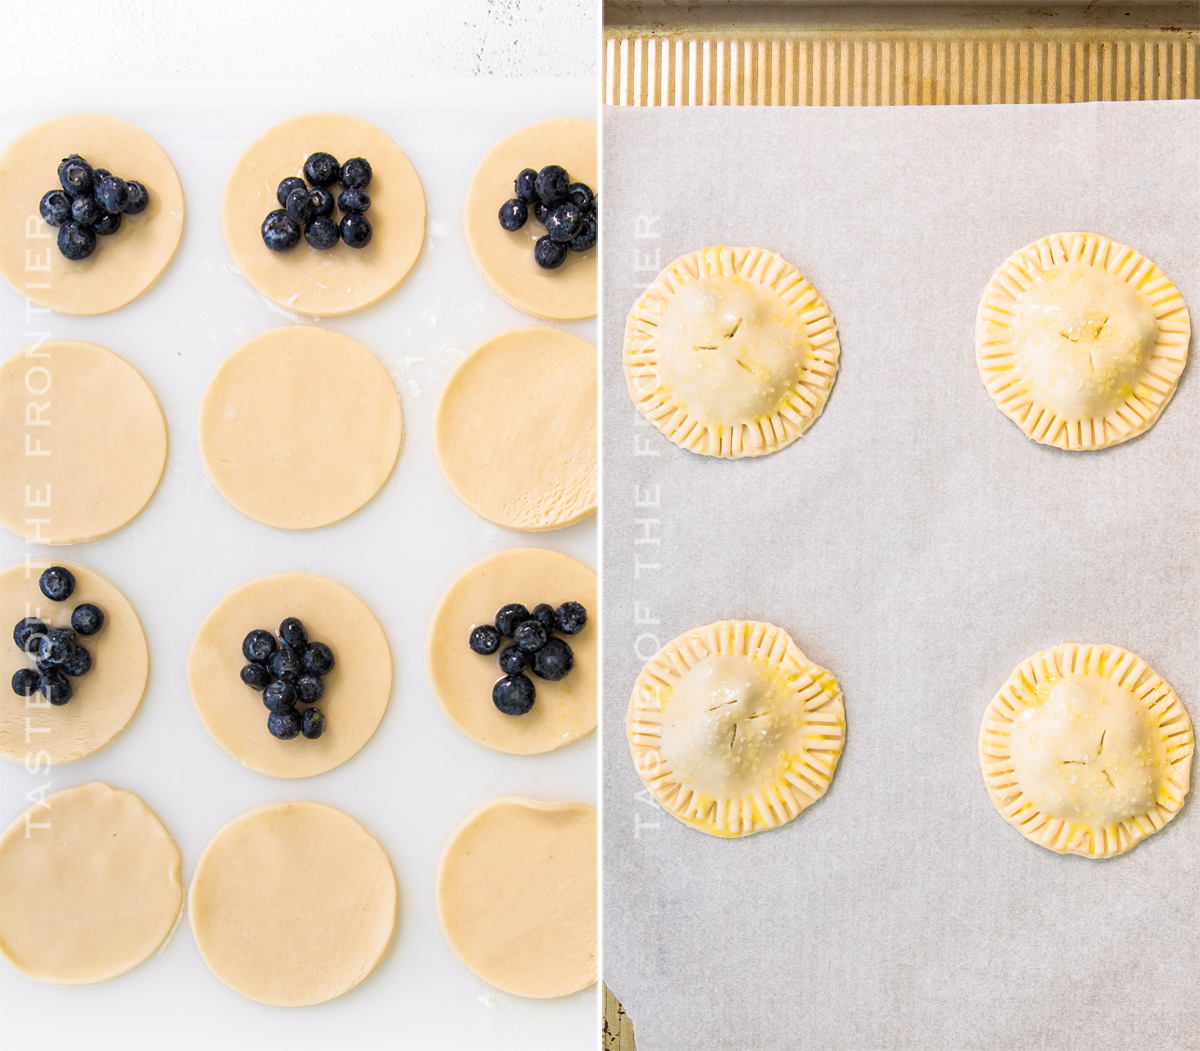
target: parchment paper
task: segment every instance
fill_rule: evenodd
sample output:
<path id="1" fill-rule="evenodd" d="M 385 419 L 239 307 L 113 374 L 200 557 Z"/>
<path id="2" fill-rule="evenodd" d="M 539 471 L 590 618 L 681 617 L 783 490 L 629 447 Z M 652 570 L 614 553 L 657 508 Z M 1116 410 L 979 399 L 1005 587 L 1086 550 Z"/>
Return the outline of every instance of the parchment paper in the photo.
<path id="1" fill-rule="evenodd" d="M 1060 856 L 1026 841 L 994 811 L 975 754 L 985 705 L 1021 659 L 1064 640 L 1120 643 L 1149 661 L 1200 720 L 1200 574 L 1197 570 L 1200 412 L 1194 362 L 1161 419 L 1144 437 L 1102 452 L 1064 453 L 1033 443 L 992 404 L 973 363 L 973 322 L 985 282 L 1011 252 L 1046 233 L 1087 229 L 1133 245 L 1159 265 L 1200 312 L 1200 102 L 985 107 L 605 110 L 604 512 L 606 629 L 604 751 L 604 974 L 633 1021 L 639 1051 L 793 1048 L 873 1049 L 1196 1048 L 1200 1043 L 1200 818 L 1195 797 L 1169 827 L 1117 860 Z M 726 842 L 689 829 L 653 805 L 633 769 L 622 725 L 632 682 L 657 643 L 720 618 L 760 618 L 786 627 L 809 657 L 836 673 L 845 692 L 848 744 L 828 795 L 783 829 Z M 791 448 L 758 460 L 723 462 L 679 450 L 641 420 L 626 391 L 620 367 L 624 315 L 660 267 L 686 251 L 715 244 L 771 247 L 800 268 L 832 307 L 842 340 L 842 365 L 823 417 Z"/>

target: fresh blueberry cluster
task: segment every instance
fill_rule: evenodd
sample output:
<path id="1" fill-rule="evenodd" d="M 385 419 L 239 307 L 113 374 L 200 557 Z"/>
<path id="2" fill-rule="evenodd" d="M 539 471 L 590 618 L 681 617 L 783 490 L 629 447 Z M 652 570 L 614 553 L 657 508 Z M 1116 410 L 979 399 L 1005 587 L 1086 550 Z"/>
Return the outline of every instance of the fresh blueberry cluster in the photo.
<path id="1" fill-rule="evenodd" d="M 536 605 L 532 612 L 519 602 L 505 605 L 497 612 L 494 623 L 478 625 L 471 629 L 468 642 L 471 650 L 480 655 L 490 655 L 499 651 L 499 666 L 505 674 L 493 684 L 492 699 L 497 708 L 506 715 L 523 715 L 532 708 L 536 697 L 535 684 L 523 673 L 528 669 L 540 678 L 558 682 L 574 668 L 574 655 L 569 645 L 553 633 L 570 636 L 578 634 L 587 623 L 587 611 L 580 603 L 568 601 L 555 609 L 547 603 Z M 501 641 L 506 638 L 514 640 L 512 644 L 500 651 Z"/>
<path id="2" fill-rule="evenodd" d="M 551 164 L 539 171 L 529 168 L 522 170 L 515 180 L 515 197 L 505 202 L 499 210 L 500 225 L 507 231 L 514 232 L 523 228 L 532 212 L 533 218 L 546 229 L 547 233 L 535 242 L 534 259 L 543 269 L 554 269 L 562 265 L 569 251 L 584 253 L 596 245 L 598 233 L 597 200 L 591 188 L 584 183 L 572 181 L 564 168 Z"/>
<path id="3" fill-rule="evenodd" d="M 301 233 L 312 248 L 322 251 L 332 249 L 341 239 L 349 248 L 362 249 L 372 240 L 372 227 L 365 214 L 372 204 L 366 190 L 372 179 L 372 166 L 364 158 L 353 158 L 340 165 L 332 155 L 318 151 L 308 157 L 303 166 L 304 178 L 293 176 L 283 179 L 277 189 L 277 200 L 282 207 L 269 213 L 261 227 L 262 238 L 268 249 L 277 252 L 290 252 L 299 242 Z M 332 187 L 339 183 L 343 187 L 336 197 L 336 206 L 342 213 L 340 222 L 333 218 L 335 199 Z"/>
<path id="4" fill-rule="evenodd" d="M 323 677 L 334 668 L 335 658 L 329 647 L 323 643 L 309 641 L 307 632 L 300 620 L 290 616 L 281 623 L 277 637 L 266 630 L 253 630 L 246 635 L 242 645 L 242 654 L 248 662 L 241 671 L 241 681 L 263 695 L 263 703 L 270 712 L 267 722 L 269 733 L 282 740 L 290 740 L 302 734 L 307 739 L 319 739 L 325 728 L 325 715 L 315 706 L 322 698 L 324 691 Z M 306 706 L 302 713 L 296 709 L 297 704 Z"/>
<path id="5" fill-rule="evenodd" d="M 28 699 L 37 691 L 51 704 L 57 706 L 66 704 L 74 694 L 70 679 L 85 675 L 92 667 L 92 655 L 78 640 L 78 636 L 90 637 L 98 633 L 104 625 L 105 617 L 101 609 L 92 603 L 83 603 L 74 607 L 70 620 L 71 627 L 51 627 L 41 618 L 27 617 L 17 623 L 13 632 L 14 642 L 36 666 L 37 670 L 27 667 L 17 670 L 11 680 L 13 692 Z M 75 576 L 66 567 L 54 566 L 44 570 L 39 579 L 39 588 L 48 599 L 57 603 L 66 602 L 76 589 Z"/>
<path id="6" fill-rule="evenodd" d="M 57 243 L 60 253 L 69 260 L 82 260 L 92 256 L 97 244 L 97 235 L 112 235 L 120 229 L 123 215 L 136 215 L 144 212 L 150 200 L 145 185 L 133 180 L 126 181 L 101 168 L 94 168 L 79 154 L 72 154 L 62 160 L 58 168 L 58 176 L 62 188 L 48 191 L 40 201 L 40 214 L 47 224 L 59 228 Z"/>

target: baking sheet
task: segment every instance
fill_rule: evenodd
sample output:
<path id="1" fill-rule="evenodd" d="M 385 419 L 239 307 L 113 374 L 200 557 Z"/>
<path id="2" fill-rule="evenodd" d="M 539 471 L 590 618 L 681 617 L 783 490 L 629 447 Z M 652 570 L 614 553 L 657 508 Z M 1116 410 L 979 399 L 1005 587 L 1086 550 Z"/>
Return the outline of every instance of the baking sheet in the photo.
<path id="1" fill-rule="evenodd" d="M 151 673 L 147 696 L 127 731 L 106 750 L 40 777 L 0 761 L 0 821 L 5 826 L 28 805 L 24 794 L 49 780 L 51 792 L 96 779 L 134 791 L 159 815 L 182 849 L 185 884 L 213 833 L 243 811 L 274 801 L 309 799 L 336 806 L 363 823 L 385 846 L 399 879 L 400 915 L 396 940 L 375 974 L 341 1000 L 302 1010 L 267 1008 L 230 991 L 204 966 L 185 919 L 162 954 L 111 983 L 63 990 L 29 981 L 0 962 L 0 1008 L 7 1048 L 239 1049 L 595 1047 L 598 1020 L 597 988 L 563 999 L 536 1001 L 505 994 L 477 978 L 458 960 L 444 938 L 433 907 L 436 870 L 442 847 L 462 818 L 491 797 L 508 794 L 596 802 L 596 735 L 544 756 L 501 755 L 466 738 L 443 716 L 426 684 L 424 646 L 428 622 L 443 592 L 462 570 L 489 553 L 513 546 L 551 547 L 596 566 L 596 522 L 539 534 L 505 531 L 478 518 L 458 501 L 438 471 L 431 434 L 436 400 L 453 366 L 480 341 L 509 327 L 538 323 L 495 296 L 473 266 L 462 233 L 462 202 L 475 167 L 495 141 L 524 124 L 554 116 L 595 116 L 593 78 L 509 80 L 145 81 L 0 79 L 0 143 L 60 112 L 101 111 L 127 118 L 157 138 L 180 172 L 188 209 L 182 248 L 149 294 L 119 312 L 91 319 L 25 313 L 23 302 L 0 286 L 0 355 L 14 354 L 41 332 L 96 341 L 120 353 L 144 373 L 167 413 L 170 445 L 165 480 L 144 513 L 125 529 L 96 543 L 46 550 L 85 563 L 112 579 L 139 611 L 150 645 Z M 220 208 L 227 175 L 245 146 L 280 119 L 319 108 L 354 113 L 380 126 L 404 148 L 421 177 L 428 205 L 427 239 L 407 281 L 379 304 L 345 318 L 311 323 L 268 303 L 235 272 L 221 233 Z M 222 360 L 248 338 L 276 326 L 313 323 L 356 338 L 381 359 L 396 381 L 404 414 L 404 441 L 396 469 L 378 497 L 344 522 L 309 532 L 273 531 L 238 514 L 209 484 L 200 463 L 195 432 L 201 394 Z M 334 771 L 306 780 L 276 780 L 241 768 L 205 733 L 188 694 L 184 662 L 195 631 L 226 592 L 251 578 L 289 569 L 322 573 L 351 588 L 384 625 L 396 665 L 391 704 L 376 734 L 358 755 Z M 0 564 L 23 559 L 26 546 L 7 532 L 0 533 Z M 558 326 L 595 342 L 595 322 Z M 304 888 L 318 900 L 338 888 Z"/>
<path id="2" fill-rule="evenodd" d="M 639 1051 L 798 1048 L 981 1049 L 1195 1047 L 1200 1025 L 1200 818 L 1194 798 L 1165 830 L 1124 856 L 1104 862 L 1054 854 L 1025 840 L 995 812 L 978 769 L 977 737 L 985 706 L 1018 661 L 1063 639 L 1119 643 L 1145 658 L 1200 720 L 1200 573 L 1197 569 L 1200 413 L 1194 363 L 1157 425 L 1141 438 L 1101 452 L 1068 454 L 1030 442 L 992 403 L 974 367 L 973 324 L 986 280 L 1013 250 L 1051 231 L 1091 230 L 1133 245 L 1162 267 L 1195 311 L 1200 305 L 1200 102 L 1042 106 L 746 109 L 606 109 L 604 291 L 604 978 L 633 1020 Z M 828 795 L 782 829 L 728 842 L 699 834 L 658 809 L 636 775 L 624 737 L 624 714 L 635 676 L 658 643 L 719 618 L 757 618 L 783 625 L 811 659 L 835 672 L 845 692 L 848 743 Z M 672 446 L 636 413 L 620 369 L 624 315 L 660 267 L 686 251 L 713 244 L 768 246 L 799 267 L 831 306 L 841 335 L 842 365 L 824 414 L 798 443 L 770 457 L 734 462 L 699 457 Z"/>

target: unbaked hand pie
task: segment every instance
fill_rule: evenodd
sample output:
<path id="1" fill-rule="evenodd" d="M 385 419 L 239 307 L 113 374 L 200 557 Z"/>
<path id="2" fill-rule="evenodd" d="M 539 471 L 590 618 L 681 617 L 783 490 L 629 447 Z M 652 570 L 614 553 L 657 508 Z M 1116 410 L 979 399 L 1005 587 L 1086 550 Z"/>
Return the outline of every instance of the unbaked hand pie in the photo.
<path id="1" fill-rule="evenodd" d="M 1186 361 L 1190 332 L 1189 312 L 1178 290 L 1156 266 L 1132 248 L 1094 234 L 1066 233 L 1049 235 L 1015 252 L 999 269 L 986 287 L 976 321 L 976 361 L 981 376 L 994 401 L 1028 436 L 1041 443 L 1068 450 L 1100 449 L 1134 438 L 1152 426 L 1172 396 Z"/>
<path id="2" fill-rule="evenodd" d="M 785 631 L 768 623 L 724 621 L 692 630 L 664 646 L 644 667 L 631 694 L 627 717 L 627 736 L 636 770 L 662 806 L 686 825 L 719 837 L 737 837 L 786 824 L 827 791 L 845 743 L 845 716 L 841 691 L 833 675 L 808 660 Z"/>
<path id="3" fill-rule="evenodd" d="M 1121 854 L 1163 827 L 1181 808 L 1188 790 L 1194 740 L 1190 717 L 1172 689 L 1137 656 L 1113 645 L 1084 645 L 1068 642 L 1036 654 L 1017 667 L 987 708 L 980 733 L 979 749 L 984 778 L 993 803 L 1004 818 L 1030 840 L 1051 850 L 1099 858 Z"/>
<path id="4" fill-rule="evenodd" d="M 798 270 L 773 252 L 757 248 L 711 247 L 680 257 L 663 270 L 631 310 L 625 328 L 624 367 L 629 391 L 640 412 L 674 443 L 699 454 L 729 458 L 763 455 L 784 448 L 803 434 L 822 412 L 836 376 L 840 350 L 835 323 L 826 303 Z"/>

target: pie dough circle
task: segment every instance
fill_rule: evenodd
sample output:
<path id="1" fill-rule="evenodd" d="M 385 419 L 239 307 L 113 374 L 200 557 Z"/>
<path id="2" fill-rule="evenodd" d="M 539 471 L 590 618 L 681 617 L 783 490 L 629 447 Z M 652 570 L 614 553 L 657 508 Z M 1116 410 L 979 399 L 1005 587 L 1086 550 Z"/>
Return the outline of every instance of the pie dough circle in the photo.
<path id="1" fill-rule="evenodd" d="M 167 154 L 147 133 L 121 119 L 101 114 L 78 114 L 51 119 L 24 132 L 0 154 L 0 275 L 22 297 L 63 314 L 88 316 L 108 313 L 127 305 L 149 289 L 167 268 L 181 241 L 184 219 L 184 198 L 179 178 Z M 57 229 L 42 222 L 38 208 L 45 192 L 60 188 L 56 170 L 62 159 L 77 152 L 93 166 L 145 184 L 150 202 L 140 215 L 124 216 L 120 231 L 100 238 L 94 254 L 83 261 L 67 261 L 56 248 Z"/>
<path id="2" fill-rule="evenodd" d="M 1120 855 L 1163 827 L 1182 807 L 1189 785 L 1194 737 L 1189 715 L 1170 686 L 1134 654 L 1114 645 L 1088 645 L 1066 642 L 1033 655 L 1016 668 L 987 707 L 980 732 L 979 753 L 985 783 L 996 809 L 1025 837 L 1050 850 L 1098 858 Z"/>
<path id="3" fill-rule="evenodd" d="M 396 877 L 384 848 L 361 824 L 335 808 L 312 802 L 283 802 L 248 811 L 224 826 L 212 839 L 199 860 L 189 891 L 189 920 L 201 955 L 216 977 L 238 993 L 263 1004 L 292 1007 L 324 1003 L 348 993 L 374 970 L 388 950 L 397 921 L 398 893 Z M 304 900 L 317 901 L 310 912 L 303 908 Z M 318 896 L 306 900 L 306 889 Z"/>
<path id="4" fill-rule="evenodd" d="M 424 239 L 426 208 L 421 181 L 404 151 L 380 129 L 360 118 L 339 113 L 308 113 L 278 123 L 253 142 L 235 165 L 225 188 L 222 221 L 226 242 L 237 268 L 256 290 L 281 307 L 306 316 L 331 317 L 355 312 L 387 296 L 407 276 L 419 256 Z M 287 176 L 301 176 L 305 159 L 314 152 L 327 151 L 340 161 L 362 156 L 371 163 L 373 174 L 368 190 L 372 206 L 367 214 L 374 232 L 371 242 L 363 249 L 350 249 L 343 242 L 324 252 L 311 248 L 304 239 L 289 253 L 271 252 L 262 241 L 261 226 L 269 212 L 278 209 L 277 186 Z"/>
<path id="5" fill-rule="evenodd" d="M 837 373 L 840 351 L 836 327 L 828 306 L 800 271 L 773 252 L 757 248 L 710 247 L 682 256 L 666 267 L 632 308 L 626 322 L 623 357 L 627 386 L 638 410 L 675 444 L 698 454 L 727 458 L 765 455 L 782 449 L 800 437 L 822 413 Z"/>
<path id="6" fill-rule="evenodd" d="M 368 607 L 346 588 L 326 578 L 304 573 L 287 573 L 259 578 L 232 590 L 208 615 L 188 652 L 187 677 L 193 701 L 205 727 L 226 752 L 248 769 L 280 778 L 310 777 L 331 770 L 354 756 L 374 734 L 388 705 L 392 681 L 392 655 L 382 628 Z M 319 706 L 327 718 L 325 731 L 319 739 L 278 740 L 267 731 L 267 712 L 261 694 L 241 683 L 240 672 L 245 663 L 240 647 L 248 631 L 261 628 L 275 633 L 286 617 L 299 617 L 312 640 L 326 643 L 333 651 L 337 664 L 324 678 L 325 692 Z"/>
<path id="7" fill-rule="evenodd" d="M 567 555 L 542 549 L 508 549 L 490 556 L 470 567 L 449 588 L 432 619 L 426 649 L 426 666 L 430 685 L 444 713 L 460 730 L 479 743 L 511 754 L 535 754 L 553 750 L 592 732 L 596 728 L 599 665 L 596 573 Z M 531 609 L 542 601 L 557 607 L 565 601 L 578 601 L 589 611 L 588 623 L 578 635 L 564 637 L 576 657 L 573 670 L 557 683 L 531 676 L 537 690 L 533 708 L 523 716 L 509 716 L 500 712 L 491 701 L 493 683 L 502 676 L 495 654 L 486 657 L 468 649 L 468 636 L 475 625 L 492 622 L 496 612 L 509 602 L 521 602 Z"/>
<path id="8" fill-rule="evenodd" d="M 455 494 L 475 513 L 500 526 L 529 532 L 565 527 L 592 514 L 596 510 L 598 481 L 597 366 L 595 346 L 567 333 L 538 326 L 505 331 L 485 341 L 461 362 L 449 379 L 438 403 L 435 436 L 439 466 Z"/>
<path id="9" fill-rule="evenodd" d="M 0 835 L 0 951 L 19 972 L 34 980 L 62 986 L 88 985 L 111 979 L 138 966 L 164 947 L 179 920 L 183 903 L 180 850 L 158 817 L 133 793 L 94 782 L 47 795 L 43 805 L 35 803 Z"/>
<path id="10" fill-rule="evenodd" d="M 0 644 L 0 678 L 4 698 L 0 702 L 0 755 L 13 762 L 44 762 L 43 750 L 55 765 L 73 762 L 104 748 L 126 728 L 141 703 L 148 680 L 148 648 L 142 625 L 133 607 L 116 586 L 91 569 L 72 561 L 38 559 L 5 568 L 0 574 L 0 620 L 6 632 Z M 66 705 L 52 706 L 37 692 L 27 699 L 12 692 L 9 682 L 18 669 L 33 666 L 11 638 L 12 626 L 26 616 L 38 616 L 53 627 L 69 627 L 72 609 L 85 602 L 95 603 L 106 615 L 102 631 L 82 641 L 94 659 L 88 674 L 72 679 L 73 695 Z M 75 575 L 76 589 L 65 603 L 52 602 L 41 593 L 38 583 L 42 571 L 52 565 L 65 566 Z M 26 717 L 37 730 L 26 741 Z"/>
<path id="11" fill-rule="evenodd" d="M 530 998 L 550 998 L 572 994 L 597 981 L 597 809 L 579 802 L 547 803 L 519 797 L 501 797 L 489 801 L 469 816 L 455 832 L 443 852 L 438 872 L 437 905 L 439 918 L 448 941 L 463 963 L 484 981 L 507 992 Z"/>
<path id="12" fill-rule="evenodd" d="M 1065 450 L 1099 449 L 1123 442 L 1149 430 L 1170 400 L 1186 362 L 1190 335 L 1189 313 L 1180 293 L 1159 269 L 1132 248 L 1092 233 L 1063 233 L 1046 236 L 1015 252 L 995 273 L 983 294 L 976 321 L 976 364 L 994 403 L 1033 440 Z"/>
<path id="13" fill-rule="evenodd" d="M 533 259 L 534 242 L 546 232 L 532 217 L 520 231 L 508 232 L 499 225 L 498 215 L 501 205 L 515 195 L 514 180 L 521 170 L 556 164 L 566 169 L 572 181 L 584 182 L 594 190 L 598 188 L 597 124 L 590 119 L 554 118 L 521 128 L 500 140 L 485 157 L 471 180 L 465 205 L 464 224 L 468 247 L 478 270 L 493 290 L 510 304 L 531 315 L 550 320 L 577 320 L 595 316 L 597 309 L 598 247 L 583 253 L 569 252 L 561 268 L 545 271 Z"/>
<path id="14" fill-rule="evenodd" d="M 626 730 L 633 761 L 640 777 L 665 809 L 684 824 L 714 836 L 737 837 L 784 825 L 827 792 L 845 743 L 845 716 L 841 689 L 832 674 L 808 660 L 785 631 L 771 624 L 748 621 L 722 621 L 692 630 L 667 644 L 646 663 L 634 686 L 628 708 Z"/>
<path id="15" fill-rule="evenodd" d="M 79 543 L 100 538 L 121 529 L 140 513 L 155 493 L 165 466 L 168 443 L 165 417 L 153 392 L 141 374 L 119 355 L 94 343 L 60 339 L 29 347 L 0 364 L 0 523 L 21 538 L 54 545 Z M 34 501 L 50 501 L 50 507 L 32 508 L 27 504 L 27 488 Z M 27 455 L 27 448 L 50 450 L 51 456 Z"/>
<path id="16" fill-rule="evenodd" d="M 200 408 L 199 443 L 206 472 L 220 493 L 240 512 L 266 525 L 284 529 L 308 529 L 327 525 L 349 516 L 371 500 L 385 484 L 398 458 L 402 429 L 401 409 L 395 386 L 387 370 L 371 352 L 349 337 L 307 325 L 270 330 L 248 341 L 226 359 L 208 385 Z"/>

